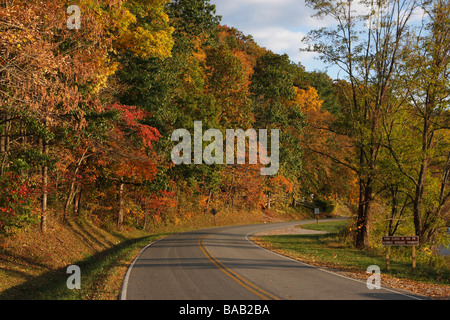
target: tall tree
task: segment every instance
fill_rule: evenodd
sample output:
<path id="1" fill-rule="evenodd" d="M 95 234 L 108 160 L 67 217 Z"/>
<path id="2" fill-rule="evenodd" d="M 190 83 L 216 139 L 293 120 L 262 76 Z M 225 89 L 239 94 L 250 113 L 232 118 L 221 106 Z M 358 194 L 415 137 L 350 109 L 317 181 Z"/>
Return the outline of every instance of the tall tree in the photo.
<path id="1" fill-rule="evenodd" d="M 450 76 L 450 4 L 446 1 L 437 0 L 425 3 L 423 7 L 425 13 L 421 28 L 410 36 L 411 45 L 403 49 L 404 59 L 404 65 L 402 69 L 404 85 L 403 96 L 410 103 L 399 112 L 410 114 L 402 125 L 408 129 L 393 135 L 391 129 L 387 129 L 387 146 L 398 169 L 411 185 L 410 189 L 406 190 L 412 202 L 414 225 L 416 234 L 426 243 L 431 240 L 442 223 L 442 218 L 450 200 L 449 181 L 449 122 L 450 116 L 448 110 L 449 104 Z M 385 128 L 392 128 L 391 124 Z"/>
<path id="2" fill-rule="evenodd" d="M 356 10 L 357 2 L 352 0 L 338 1 L 307 0 L 307 4 L 315 9 L 319 18 L 328 17 L 333 18 L 336 24 L 334 28 L 328 28 L 311 31 L 304 40 L 309 46 L 307 50 L 319 52 L 325 62 L 337 65 L 345 74 L 351 86 L 350 94 L 347 98 L 347 103 L 350 107 L 350 114 L 346 114 L 352 119 L 351 134 L 355 142 L 355 158 L 353 163 L 346 166 L 354 169 L 358 176 L 359 182 L 359 197 L 355 243 L 358 248 L 366 248 L 369 244 L 369 223 L 372 203 L 377 192 L 376 183 L 380 148 L 383 143 L 383 138 L 381 122 L 384 116 L 392 110 L 391 104 L 392 98 L 398 90 L 398 84 L 395 79 L 411 16 L 418 5 L 417 1 L 399 0 L 385 2 L 375 1 L 363 1 L 363 7 Z"/>
<path id="3" fill-rule="evenodd" d="M 51 157 L 51 145 L 58 130 L 69 127 L 82 127 L 84 123 L 83 116 L 84 112 L 83 108 L 88 105 L 93 108 L 99 107 L 99 103 L 94 94 L 90 95 L 98 83 L 102 82 L 109 43 L 107 38 L 103 38 L 104 32 L 89 13 L 85 13 L 85 29 L 75 32 L 67 28 L 64 4 L 58 1 L 17 1 L 0 8 L 0 27 L 2 31 L 0 37 L 1 66 L 0 85 L 0 110 L 9 123 L 6 127 L 7 134 L 14 124 L 17 136 L 21 138 L 21 144 L 14 147 L 31 147 L 38 150 L 41 155 L 41 231 L 47 231 L 47 203 L 49 183 L 49 157 Z M 2 155 L 3 165 L 1 170 L 5 171 L 5 158 L 9 157 L 11 150 L 11 140 L 7 139 L 2 150 L 7 151 Z"/>

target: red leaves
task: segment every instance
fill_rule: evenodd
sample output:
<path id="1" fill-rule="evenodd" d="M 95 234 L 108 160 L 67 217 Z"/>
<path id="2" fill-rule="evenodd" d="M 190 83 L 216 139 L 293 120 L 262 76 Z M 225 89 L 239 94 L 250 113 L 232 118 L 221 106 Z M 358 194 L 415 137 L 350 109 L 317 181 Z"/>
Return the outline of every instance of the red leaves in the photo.
<path id="1" fill-rule="evenodd" d="M 150 113 L 132 106 L 122 105 L 116 103 L 116 104 L 111 105 L 107 108 L 114 110 L 119 110 L 122 114 L 122 118 L 129 126 L 133 126 L 136 121 L 142 120 L 146 117 L 148 117 L 152 115 Z"/>
<path id="2" fill-rule="evenodd" d="M 0 235 L 12 234 L 18 228 L 19 228 L 25 224 L 31 219 L 31 211 L 27 208 L 32 199 L 31 198 L 32 189 L 27 182 L 25 182 L 16 175 L 11 172 L 7 172 L 0 177 Z"/>
<path id="3" fill-rule="evenodd" d="M 146 203 L 146 208 L 147 208 L 149 212 L 154 212 L 158 213 L 162 212 L 167 208 L 176 206 L 176 203 L 175 192 L 165 191 L 159 191 L 159 193 L 155 194 L 148 195 L 145 201 Z"/>
<path id="4" fill-rule="evenodd" d="M 139 109 L 133 106 L 129 106 L 117 104 L 113 104 L 106 109 L 121 111 L 121 116 L 120 120 L 123 121 L 128 128 L 136 132 L 136 133 L 142 140 L 143 145 L 153 150 L 152 143 L 154 141 L 158 141 L 161 136 L 159 132 L 156 128 L 145 125 L 139 122 L 152 115 L 149 112 Z"/>
<path id="5" fill-rule="evenodd" d="M 136 107 L 117 104 L 112 104 L 105 109 L 118 111 L 120 114 L 119 120 L 114 123 L 114 128 L 108 133 L 108 151 L 99 159 L 99 163 L 102 163 L 108 166 L 108 171 L 121 179 L 126 179 L 127 183 L 138 184 L 144 181 L 151 181 L 156 176 L 157 170 L 158 156 L 154 151 L 152 143 L 159 140 L 161 136 L 159 131 L 155 128 L 142 123 L 152 115 L 148 112 Z"/>

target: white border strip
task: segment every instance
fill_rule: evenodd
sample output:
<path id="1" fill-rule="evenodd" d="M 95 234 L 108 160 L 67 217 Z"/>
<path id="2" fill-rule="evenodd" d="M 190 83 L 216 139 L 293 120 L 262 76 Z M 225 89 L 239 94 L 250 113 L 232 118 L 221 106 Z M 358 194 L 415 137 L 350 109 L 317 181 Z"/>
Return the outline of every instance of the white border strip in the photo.
<path id="1" fill-rule="evenodd" d="M 123 281 L 120 297 L 119 301 L 120 300 L 126 300 L 128 283 L 131 272 L 132 269 L 135 263 L 140 257 L 143 252 L 151 246 L 165 238 L 163 238 L 158 240 L 157 240 L 149 244 L 141 250 L 140 251 L 136 258 L 133 261 L 129 267 Z"/>
<path id="2" fill-rule="evenodd" d="M 256 231 L 250 232 L 245 235 L 245 240 L 257 247 L 278 256 L 295 262 L 304 265 L 321 270 L 322 271 L 343 278 L 357 282 L 366 285 L 366 283 L 360 280 L 351 278 L 346 276 L 342 275 L 314 266 L 310 265 L 306 263 L 270 250 L 259 245 L 249 239 L 248 237 L 262 231 L 276 230 L 285 228 L 278 225 L 277 227 L 271 228 L 266 228 Z M 126 275 L 125 275 L 119 300 L 126 300 L 127 293 L 127 289 L 130 275 L 133 267 L 135 263 L 140 257 L 143 252 L 151 246 L 160 241 L 166 238 L 166 236 L 149 244 L 141 250 L 128 269 Z M 384 287 L 382 289 L 413 299 L 420 300 L 424 300 L 416 296 L 413 296 L 400 292 Z M 297 223 L 293 223 L 293 225 L 301 225 L 306 223 L 300 221 Z M 197 229 L 193 231 L 198 231 Z"/>
<path id="3" fill-rule="evenodd" d="M 265 229 L 248 233 L 245 237 L 246 240 L 255 246 L 262 249 L 267 251 L 273 254 L 295 262 L 301 264 L 314 268 L 318 269 L 322 271 L 339 277 L 347 279 L 364 284 L 365 285 L 367 284 L 366 283 L 360 280 L 352 278 L 327 270 L 317 267 L 284 255 L 278 253 L 270 250 L 264 247 L 259 245 L 248 238 L 250 236 L 261 231 L 281 229 L 283 228 L 276 227 L 278 228 Z M 409 295 L 405 293 L 400 292 L 384 287 L 382 287 L 382 289 L 394 293 L 405 296 L 412 299 L 418 300 L 422 300 L 426 297 L 420 298 L 416 296 Z M 304 223 L 301 223 L 297 225 L 300 225 Z"/>

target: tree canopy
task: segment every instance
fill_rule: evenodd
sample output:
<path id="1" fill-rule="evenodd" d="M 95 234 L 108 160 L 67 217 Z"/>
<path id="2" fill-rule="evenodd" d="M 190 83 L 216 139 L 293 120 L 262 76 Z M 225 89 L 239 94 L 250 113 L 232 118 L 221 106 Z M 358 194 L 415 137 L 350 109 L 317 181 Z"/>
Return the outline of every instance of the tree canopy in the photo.
<path id="1" fill-rule="evenodd" d="M 355 245 L 360 248 L 370 247 L 371 221 L 382 221 L 377 232 L 391 235 L 406 230 L 413 232 L 429 243 L 434 242 L 449 219 L 450 194 L 449 75 L 450 59 L 449 4 L 444 0 L 418 1 L 363 2 L 367 11 L 353 10 L 357 0 L 307 0 L 319 17 L 332 17 L 337 23 L 333 26 L 313 31 L 304 39 L 309 51 L 318 52 L 324 61 L 340 67 L 345 79 L 332 79 L 323 71 L 307 72 L 302 65 L 258 45 L 252 36 L 223 24 L 210 0 L 78 0 L 71 3 L 81 9 L 80 29 L 67 28 L 67 4 L 63 1 L 12 0 L 0 5 L 0 234 L 9 235 L 24 227 L 37 223 L 46 233 L 48 219 L 66 220 L 84 215 L 104 226 L 145 228 L 150 222 L 163 223 L 169 219 L 189 219 L 213 206 L 232 210 L 263 210 L 312 205 L 311 194 L 315 196 L 314 203 L 330 210 L 338 203 L 348 206 L 355 217 Z M 193 133 L 196 121 L 202 121 L 203 131 L 218 129 L 225 138 L 227 129 L 279 130 L 280 156 L 279 170 L 275 176 L 261 176 L 261 163 L 232 164 L 174 165 L 171 158 L 173 132 L 181 128 Z M 411 14 L 421 8 L 425 17 L 420 25 L 412 22 Z M 201 140 L 202 148 L 209 143 Z"/>

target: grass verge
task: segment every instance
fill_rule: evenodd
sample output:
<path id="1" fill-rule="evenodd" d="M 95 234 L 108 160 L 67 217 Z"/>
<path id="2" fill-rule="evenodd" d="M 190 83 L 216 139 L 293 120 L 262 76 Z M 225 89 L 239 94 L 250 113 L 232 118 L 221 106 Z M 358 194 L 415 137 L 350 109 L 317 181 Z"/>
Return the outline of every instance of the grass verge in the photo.
<path id="1" fill-rule="evenodd" d="M 65 267 L 49 271 L 34 277 L 20 285 L 15 286 L 0 293 L 0 299 L 29 300 L 116 300 L 120 294 L 123 277 L 128 268 L 129 264 L 144 246 L 166 235 L 165 233 L 133 239 L 125 240 L 119 244 L 91 256 L 74 264 L 80 267 L 81 273 L 81 290 L 68 290 L 66 282 L 70 275 L 66 273 L 67 268 Z"/>
<path id="2" fill-rule="evenodd" d="M 279 253 L 318 267 L 341 271 L 354 278 L 367 279 L 369 275 L 365 273 L 369 266 L 376 265 L 380 267 L 382 272 L 382 279 L 385 285 L 409 290 L 421 294 L 437 298 L 448 298 L 450 294 L 450 270 L 448 266 L 448 259 L 446 265 L 436 268 L 426 263 L 418 262 L 414 273 L 411 267 L 411 261 L 404 253 L 406 248 L 398 248 L 401 253 L 391 252 L 390 270 L 386 270 L 384 252 L 378 249 L 368 250 L 359 250 L 340 241 L 339 233 L 346 225 L 347 221 L 339 221 L 316 224 L 304 225 L 300 227 L 308 229 L 327 231 L 327 234 L 259 236 L 253 239 L 258 244 Z"/>
<path id="3" fill-rule="evenodd" d="M 153 225 L 147 231 L 130 228 L 120 231 L 101 228 L 87 219 L 71 219 L 65 223 L 60 223 L 55 219 L 50 221 L 48 232 L 44 233 L 40 232 L 38 226 L 33 226 L 26 230 L 22 230 L 13 236 L 0 238 L 0 300 L 117 300 L 120 293 L 124 277 L 129 266 L 142 248 L 154 241 L 170 234 L 215 226 L 212 215 L 205 213 L 200 213 L 188 219 L 172 219 L 176 222 L 169 222 L 164 225 Z M 286 214 L 275 212 L 247 212 L 246 214 L 222 212 L 216 218 L 216 226 L 270 222 L 282 219 L 299 219 L 299 213 L 293 212 Z M 68 265 L 77 265 L 81 271 L 81 290 L 71 290 L 67 288 L 66 282 L 70 275 L 66 273 Z"/>

